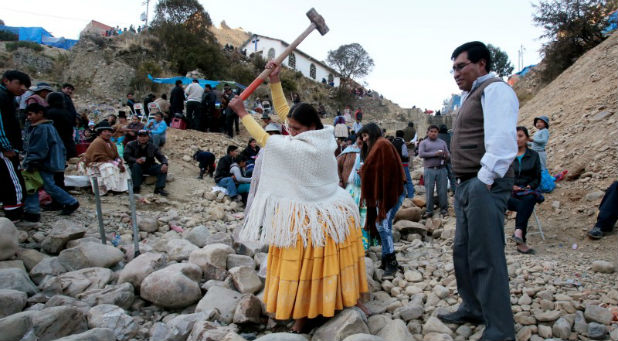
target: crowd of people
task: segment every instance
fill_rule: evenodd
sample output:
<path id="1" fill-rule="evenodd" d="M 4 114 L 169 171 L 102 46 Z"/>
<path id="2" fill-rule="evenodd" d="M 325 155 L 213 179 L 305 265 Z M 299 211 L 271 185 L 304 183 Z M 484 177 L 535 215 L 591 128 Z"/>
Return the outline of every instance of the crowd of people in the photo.
<path id="1" fill-rule="evenodd" d="M 363 109 L 338 111 L 332 125 L 323 125 L 321 112 L 292 93 L 292 107 L 287 103 L 279 77 L 280 65 L 268 61 L 272 102 L 256 100 L 263 113 L 261 125 L 248 112 L 243 101 L 227 86 L 219 98 L 226 114 L 216 117 L 217 96 L 209 85 L 202 87 L 197 80 L 185 87 L 178 81 L 168 98 L 149 96 L 141 104 L 128 93 L 129 116 L 122 110 L 97 123 L 77 114 L 71 98 L 75 87 L 65 83 L 58 92 L 44 82 L 31 87 L 29 75 L 19 71 L 5 71 L 0 88 L 0 177 L 4 215 L 12 220 L 40 220 L 39 188 L 43 188 L 53 199 L 53 206 L 66 216 L 79 208 L 79 202 L 65 190 L 63 174 L 68 158 L 76 156 L 87 145 L 82 156 L 86 173 L 97 180 L 98 193 L 127 191 L 129 182 L 139 194 L 145 173 L 157 177 L 153 192 L 164 196 L 169 161 L 160 150 L 165 144 L 167 127 L 185 119 L 191 129 L 207 131 L 224 125 L 226 133 L 233 137 L 240 121 L 251 136 L 244 150 L 231 144 L 217 163 L 215 153 L 199 150 L 192 157 L 199 165 L 199 180 L 207 174 L 231 199 L 245 203 L 245 219 L 238 238 L 269 244 L 264 298 L 265 310 L 279 320 L 294 319 L 293 332 L 307 332 L 316 316 L 330 317 L 345 307 L 356 306 L 368 314 L 363 302 L 369 290 L 365 269 L 365 249 L 380 244 L 383 279 L 393 278 L 400 269 L 393 239 L 393 221 L 405 198 L 413 198 L 415 191 L 410 171 L 414 157 L 423 158 L 423 175 L 419 184 L 425 185 L 426 218 L 449 214 L 448 188 L 452 190 L 456 223 L 453 257 L 458 296 L 463 300 L 455 312 L 437 315 L 443 322 L 485 324 L 482 340 L 515 340 L 504 244 L 504 217 L 508 209 L 516 212 L 513 237 L 519 253 L 534 254 L 526 239 L 527 225 L 536 204 L 544 200 L 538 188 L 548 167 L 545 150 L 549 137 L 549 120 L 545 115 L 534 118 L 535 134 L 531 137 L 526 127 L 516 126 L 519 104 L 513 89 L 490 70 L 491 56 L 484 43 L 472 42 L 456 47 L 451 56 L 454 79 L 463 92 L 462 103 L 451 129 L 430 125 L 422 139 L 411 122 L 390 137 L 374 122 L 363 124 Z M 618 218 L 618 181 L 605 192 L 596 226 L 587 233 L 595 240 L 612 230 Z M 281 124 L 273 121 L 269 113 L 274 112 Z"/>

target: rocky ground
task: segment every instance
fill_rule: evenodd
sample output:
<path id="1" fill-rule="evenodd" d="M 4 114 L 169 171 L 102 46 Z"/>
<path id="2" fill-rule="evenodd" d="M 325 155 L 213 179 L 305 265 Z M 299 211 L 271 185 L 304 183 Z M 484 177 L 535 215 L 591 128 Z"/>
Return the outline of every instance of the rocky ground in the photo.
<path id="1" fill-rule="evenodd" d="M 403 269 L 393 280 L 383 280 L 378 246 L 367 251 L 366 268 L 371 290 L 367 305 L 373 314 L 369 318 L 356 308 L 348 308 L 307 335 L 289 334 L 290 321 L 276 321 L 265 314 L 261 298 L 268 247 L 252 242 L 240 242 L 233 237 L 243 218 L 243 207 L 226 197 L 211 193 L 212 179 L 196 180 L 197 168 L 190 155 L 198 148 L 208 149 L 220 156 L 229 143 L 244 145 L 245 136 L 232 141 L 223 135 L 171 130 L 165 152 L 170 159 L 171 177 L 167 187 L 171 194 L 166 198 L 149 194 L 153 186 L 146 186 L 137 199 L 140 256 L 134 257 L 128 195 L 109 195 L 102 199 L 107 245 L 101 245 L 93 195 L 85 190 L 74 191 L 83 206 L 70 217 L 61 220 L 55 212 L 44 212 L 40 224 L 19 223 L 15 226 L 4 218 L 0 219 L 0 340 L 225 340 L 295 341 L 300 340 L 478 340 L 483 326 L 444 324 L 435 317 L 438 313 L 455 309 L 458 303 L 451 251 L 454 232 L 454 217 L 420 220 L 424 204 L 422 187 L 417 186 L 417 197 L 404 203 L 395 223 L 396 250 Z M 520 255 L 508 239 L 506 250 L 510 276 L 512 309 L 515 315 L 518 340 L 560 339 L 565 340 L 618 340 L 618 292 L 613 262 L 618 254 L 615 234 L 595 243 L 582 237 L 588 225 L 570 226 L 578 223 L 578 211 L 539 215 L 547 238 L 543 241 L 538 234 L 530 236 L 530 244 L 539 251 L 536 256 Z M 505 236 L 512 234 L 513 221 L 509 219 Z M 589 205 L 593 209 L 600 199 L 594 198 Z"/>

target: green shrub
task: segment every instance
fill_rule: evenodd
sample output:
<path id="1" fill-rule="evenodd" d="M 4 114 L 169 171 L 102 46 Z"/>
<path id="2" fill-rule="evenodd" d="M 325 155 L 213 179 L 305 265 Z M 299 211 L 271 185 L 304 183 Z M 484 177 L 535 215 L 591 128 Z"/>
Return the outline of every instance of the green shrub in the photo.
<path id="1" fill-rule="evenodd" d="M 139 64 L 136 70 L 135 76 L 131 82 L 130 86 L 133 89 L 140 92 L 152 91 L 156 91 L 158 89 L 157 85 L 151 82 L 148 78 L 148 73 L 154 76 L 158 76 L 162 73 L 162 69 L 159 64 L 153 61 L 149 61 L 145 61 Z"/>
<path id="2" fill-rule="evenodd" d="M 13 33 L 8 31 L 0 31 L 0 41 L 17 41 L 18 39 L 18 34 Z"/>
<path id="3" fill-rule="evenodd" d="M 34 42 L 24 41 L 16 41 L 14 42 L 10 42 L 6 43 L 6 49 L 11 52 L 15 51 L 16 50 L 21 47 L 31 49 L 37 52 L 43 51 L 43 47 L 39 44 Z"/>

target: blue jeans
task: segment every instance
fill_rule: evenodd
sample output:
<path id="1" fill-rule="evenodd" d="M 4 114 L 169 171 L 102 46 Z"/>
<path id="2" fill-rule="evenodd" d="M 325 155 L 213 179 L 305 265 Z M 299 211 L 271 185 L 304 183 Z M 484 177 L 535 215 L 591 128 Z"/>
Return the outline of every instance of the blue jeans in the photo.
<path id="1" fill-rule="evenodd" d="M 227 192 L 230 197 L 234 197 L 238 195 L 238 193 L 235 181 L 231 177 L 227 177 L 222 179 L 218 182 L 216 184 L 221 187 L 226 188 Z"/>
<path id="2" fill-rule="evenodd" d="M 405 165 L 403 166 L 406 177 L 406 182 L 405 186 L 406 190 L 406 197 L 409 198 L 413 198 L 415 192 L 414 187 L 410 173 L 409 166 Z"/>
<path id="3" fill-rule="evenodd" d="M 56 185 L 54 178 L 54 173 L 39 170 L 40 175 L 43 180 L 43 187 L 46 192 L 51 196 L 54 201 L 62 205 L 72 205 L 78 202 L 77 200 L 65 191 Z M 27 195 L 25 202 L 25 211 L 29 213 L 38 214 L 40 213 L 39 196 L 38 198 L 38 193 Z"/>
<path id="4" fill-rule="evenodd" d="M 394 245 L 392 231 L 394 217 L 401 206 L 405 197 L 405 193 L 402 193 L 397 202 L 395 206 L 388 211 L 385 219 L 375 224 L 378 231 L 381 239 L 382 249 L 382 256 L 389 254 L 394 253 Z"/>

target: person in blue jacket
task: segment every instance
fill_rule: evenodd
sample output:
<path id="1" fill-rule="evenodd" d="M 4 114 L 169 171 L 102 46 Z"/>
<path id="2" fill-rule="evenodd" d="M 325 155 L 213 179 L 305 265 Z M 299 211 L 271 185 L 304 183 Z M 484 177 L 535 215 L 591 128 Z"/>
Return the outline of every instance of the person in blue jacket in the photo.
<path id="1" fill-rule="evenodd" d="M 66 149 L 52 121 L 46 118 L 46 109 L 38 103 L 32 103 L 26 107 L 26 111 L 27 119 L 30 124 L 26 130 L 25 147 L 26 156 L 23 162 L 23 168 L 28 172 L 32 173 L 38 171 L 43 181 L 43 187 L 55 202 L 59 203 L 63 208 L 60 215 L 71 215 L 79 206 L 79 202 L 73 197 L 57 185 L 54 179 L 55 174 L 64 171 L 66 159 Z M 38 192 L 26 195 L 25 204 L 25 212 L 23 218 L 29 221 L 39 221 L 40 217 L 40 210 Z"/>
<path id="2" fill-rule="evenodd" d="M 168 127 L 166 123 L 163 119 L 162 113 L 156 113 L 154 118 L 149 121 L 146 126 L 145 129 L 149 130 L 152 136 L 152 140 L 153 144 L 157 147 L 161 147 L 165 144 L 166 140 L 166 131 Z"/>

